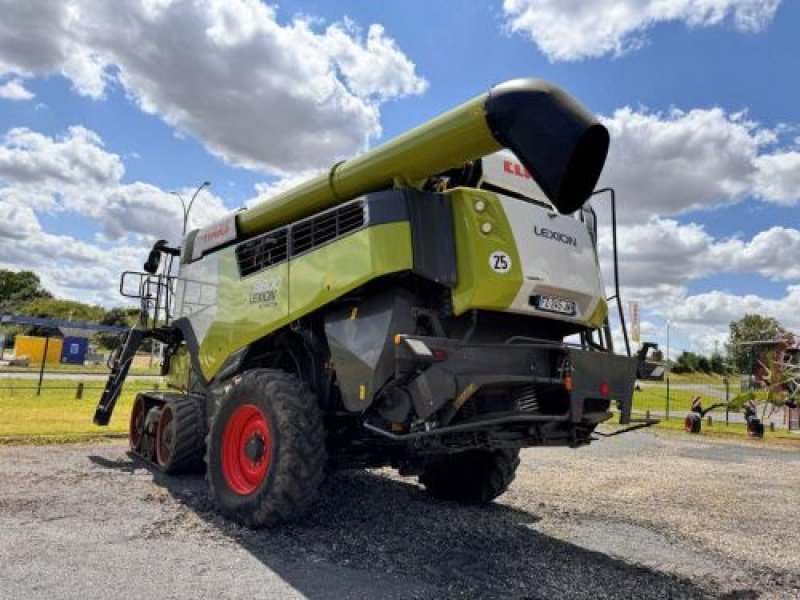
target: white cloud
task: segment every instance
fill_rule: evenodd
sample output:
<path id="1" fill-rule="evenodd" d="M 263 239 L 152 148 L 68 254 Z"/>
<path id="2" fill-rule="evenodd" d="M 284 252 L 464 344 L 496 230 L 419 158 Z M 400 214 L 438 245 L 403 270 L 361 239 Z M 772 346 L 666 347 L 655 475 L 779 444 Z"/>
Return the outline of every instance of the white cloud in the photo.
<path id="1" fill-rule="evenodd" d="M 608 161 L 599 185 L 615 186 L 620 195 L 620 218 L 625 221 L 641 222 L 654 215 L 667 216 L 734 203 L 750 197 L 784 205 L 796 205 L 800 200 L 800 152 L 777 147 L 778 134 L 747 119 L 743 113 L 730 114 L 720 108 L 685 110 L 674 109 L 665 114 L 623 107 L 614 112 L 613 116 L 601 118 L 611 133 L 611 146 Z"/>
<path id="2" fill-rule="evenodd" d="M 759 156 L 754 162 L 757 168 L 756 191 L 760 197 L 779 204 L 790 205 L 795 205 L 800 197 L 800 152 L 794 151 L 789 151 L 770 155 Z"/>
<path id="3" fill-rule="evenodd" d="M 256 0 L 193 0 L 106 2 L 101 0 L 33 1 L 23 3 L 1 0 L 4 18 L 0 28 L 0 73 L 23 75 L 58 73 L 70 79 L 78 93 L 101 99 L 109 83 L 119 83 L 143 111 L 157 115 L 180 132 L 196 136 L 213 152 L 233 163 L 280 173 L 320 167 L 357 152 L 370 137 L 380 134 L 379 111 L 382 101 L 424 91 L 428 83 L 416 74 L 414 65 L 379 25 L 370 25 L 365 36 L 349 19 L 322 29 L 318 22 L 299 17 L 281 25 L 275 9 Z"/>
<path id="4" fill-rule="evenodd" d="M 709 27 L 731 22 L 736 29 L 743 32 L 760 32 L 772 21 L 781 0 L 596 0 L 592 2 L 577 0 L 504 0 L 503 6 L 507 26 L 513 32 L 528 35 L 551 61 L 573 61 L 610 54 L 618 56 L 647 44 L 646 31 L 659 22 L 681 22 L 690 27 Z"/>
<path id="5" fill-rule="evenodd" d="M 34 184 L 39 187 L 44 184 L 97 185 L 103 185 L 120 180 L 125 170 L 119 157 L 104 150 L 102 142 L 97 134 L 80 126 L 72 126 L 64 136 L 54 139 L 26 128 L 15 128 L 8 131 L 0 143 L 0 179 L 8 184 Z"/>
<path id="6" fill-rule="evenodd" d="M 179 199 L 155 186 L 143 182 L 123 183 L 124 166 L 120 157 L 107 151 L 98 135 L 84 127 L 71 127 L 64 136 L 51 137 L 26 129 L 11 129 L 0 141 L 0 268 L 32 269 L 41 275 L 45 287 L 62 296 L 109 305 L 119 304 L 121 300 L 116 290 L 119 274 L 126 269 L 139 269 L 149 247 L 155 239 L 166 239 L 175 244 L 179 244 L 183 216 Z M 200 192 L 191 212 L 190 228 L 210 223 L 227 212 L 222 200 L 206 189 Z M 76 216 L 89 222 L 85 235 L 97 232 L 94 241 L 46 231 L 38 218 L 43 213 L 66 219 Z M 188 198 L 194 189 L 178 190 Z"/>
<path id="7" fill-rule="evenodd" d="M 723 333 L 727 333 L 729 323 L 741 318 L 747 313 L 774 316 L 786 329 L 800 331 L 800 284 L 786 287 L 786 293 L 783 297 L 776 299 L 765 298 L 754 294 L 737 295 L 721 291 L 714 291 L 688 296 L 679 304 L 673 307 L 670 312 L 671 316 L 684 330 L 699 327 L 705 332 L 713 329 Z"/>
<path id="8" fill-rule="evenodd" d="M 637 295 L 655 288 L 663 295 L 664 286 L 673 286 L 678 291 L 690 281 L 720 273 L 756 273 L 775 281 L 800 281 L 800 263 L 796 260 L 800 253 L 800 230 L 777 226 L 758 233 L 749 242 L 740 238 L 716 239 L 706 232 L 701 224 L 691 223 L 683 225 L 668 219 L 653 219 L 645 224 L 620 226 L 618 230 L 618 249 L 620 262 L 624 267 L 621 278 L 625 285 Z M 604 272 L 611 274 L 612 241 L 609 228 L 600 228 L 599 250 L 603 259 Z"/>
<path id="9" fill-rule="evenodd" d="M 800 230 L 777 226 L 758 233 L 748 240 L 741 237 L 716 239 L 697 223 L 681 224 L 671 219 L 653 219 L 644 224 L 620 226 L 618 233 L 622 299 L 639 301 L 643 311 L 642 339 L 666 344 L 664 319 L 671 320 L 673 357 L 677 350 L 686 349 L 708 353 L 714 349 L 714 342 L 724 343 L 728 336 L 729 323 L 753 312 L 773 316 L 789 329 L 800 330 L 800 268 L 796 259 L 800 250 Z M 779 300 L 762 297 L 755 293 L 740 295 L 720 290 L 697 294 L 690 292 L 692 284 L 709 276 L 720 275 L 757 274 L 775 282 L 788 282 L 786 296 Z M 608 294 L 612 295 L 611 233 L 607 226 L 600 227 L 599 249 L 604 278 L 608 286 Z"/>
<path id="10" fill-rule="evenodd" d="M 1 85 L 0 86 L 0 98 L 8 100 L 21 101 L 27 101 L 35 98 L 35 94 L 26 89 L 22 81 L 18 78 L 14 78 Z"/>

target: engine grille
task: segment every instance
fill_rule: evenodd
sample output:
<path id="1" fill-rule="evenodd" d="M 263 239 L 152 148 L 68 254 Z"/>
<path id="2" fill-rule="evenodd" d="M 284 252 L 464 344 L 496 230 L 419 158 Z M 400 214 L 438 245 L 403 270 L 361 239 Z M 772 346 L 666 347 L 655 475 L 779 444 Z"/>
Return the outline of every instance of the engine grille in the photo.
<path id="1" fill-rule="evenodd" d="M 291 226 L 291 257 L 296 256 L 362 228 L 365 222 L 364 211 L 364 202 L 360 200 L 355 202 L 345 204 L 332 210 L 299 222 Z"/>
<path id="2" fill-rule="evenodd" d="M 246 277 L 284 261 L 288 258 L 300 255 L 363 228 L 366 223 L 364 199 L 358 199 L 280 229 L 272 231 L 242 243 L 235 248 L 240 277 Z"/>
<path id="3" fill-rule="evenodd" d="M 260 271 L 286 260 L 288 254 L 287 229 L 283 228 L 245 242 L 236 247 L 236 254 L 240 275 L 244 277 Z"/>

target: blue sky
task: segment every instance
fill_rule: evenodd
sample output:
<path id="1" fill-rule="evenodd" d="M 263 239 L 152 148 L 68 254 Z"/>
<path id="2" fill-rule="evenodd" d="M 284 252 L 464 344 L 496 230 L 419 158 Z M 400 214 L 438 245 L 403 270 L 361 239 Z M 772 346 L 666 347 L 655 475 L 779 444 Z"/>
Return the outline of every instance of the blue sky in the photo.
<path id="1" fill-rule="evenodd" d="M 776 0 L 609 0 L 574 4 L 549 0 L 511 0 L 492 2 L 284 2 L 277 6 L 250 0 L 139 0 L 121 4 L 89 0 L 0 2 L 4 17 L 0 31 L 0 268 L 33 268 L 58 295 L 112 305 L 117 271 L 137 267 L 155 237 L 178 237 L 181 219 L 176 190 L 188 196 L 205 179 L 213 186 L 199 196 L 192 224 L 200 225 L 420 123 L 508 78 L 538 76 L 561 85 L 604 121 L 612 133 L 612 152 L 602 181 L 619 190 L 623 296 L 643 302 L 643 336 L 664 343 L 664 318 L 673 322 L 673 347 L 706 350 L 725 337 L 728 322 L 748 312 L 770 313 L 791 329 L 800 330 L 800 230 L 800 83 L 794 63 L 800 52 L 800 3 Z M 601 235 L 601 250 L 609 255 L 609 235 Z"/>

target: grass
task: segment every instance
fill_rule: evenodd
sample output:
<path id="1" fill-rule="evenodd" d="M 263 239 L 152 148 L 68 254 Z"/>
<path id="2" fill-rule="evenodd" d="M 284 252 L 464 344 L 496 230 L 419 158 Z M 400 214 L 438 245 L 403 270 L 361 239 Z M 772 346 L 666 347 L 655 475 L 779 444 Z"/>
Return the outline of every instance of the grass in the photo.
<path id="1" fill-rule="evenodd" d="M 662 419 L 656 428 L 675 432 L 684 432 L 684 417 L 690 411 L 692 399 L 699 394 L 705 407 L 724 400 L 708 394 L 704 389 L 670 389 L 669 421 L 663 418 L 666 406 L 666 385 L 646 385 L 634 393 L 633 410 L 639 413 L 649 410 L 653 412 L 653 417 Z M 708 425 L 707 420 L 703 419 L 702 435 L 735 437 L 740 438 L 747 437 L 746 427 L 743 422 L 732 422 L 726 425 L 724 419 L 724 406 L 709 413 L 712 417 L 712 425 Z M 776 439 L 781 440 L 791 440 L 800 445 L 800 435 L 781 429 L 771 432 L 767 429 L 764 440 Z M 688 378 L 678 381 L 671 375 L 670 383 L 698 383 L 698 385 L 708 386 L 709 382 L 698 381 L 693 375 L 690 382 Z M 756 392 L 756 399 L 762 401 L 766 400 L 766 392 Z M 738 393 L 738 388 L 729 390 L 731 399 Z"/>
<path id="2" fill-rule="evenodd" d="M 736 422 L 726 425 L 723 419 L 714 420 L 710 426 L 704 418 L 700 435 L 695 433 L 696 437 L 706 436 L 711 437 L 725 437 L 743 439 L 741 438 L 751 439 L 755 442 L 769 442 L 773 440 L 780 440 L 779 443 L 793 442 L 793 446 L 800 447 L 800 435 L 779 428 L 774 432 L 766 430 L 763 439 L 759 440 L 748 437 L 745 424 Z M 655 426 L 660 430 L 683 434 L 689 436 L 684 429 L 683 414 L 678 418 L 672 418 L 668 421 L 663 420 Z"/>
<path id="3" fill-rule="evenodd" d="M 109 371 L 105 364 L 87 365 L 59 364 L 48 364 L 45 368 L 45 374 L 53 373 L 88 374 L 100 374 L 107 375 Z M 5 366 L 0 369 L 1 372 L 18 373 L 39 373 L 40 369 L 39 364 L 26 367 L 12 366 Z M 140 375 L 150 375 L 159 376 L 161 367 L 155 366 L 153 367 L 132 367 L 129 373 Z"/>
<path id="4" fill-rule="evenodd" d="M 153 388 L 153 383 L 128 380 L 118 401 L 110 424 L 106 427 L 98 427 L 91 423 L 104 382 L 86 382 L 82 399 L 75 399 L 77 382 L 68 380 L 47 380 L 40 396 L 36 396 L 35 382 L 28 380 L 7 379 L 0 381 L 0 443 L 56 443 L 68 441 L 79 441 L 101 437 L 121 437 L 126 435 L 131 407 L 136 393 Z"/>

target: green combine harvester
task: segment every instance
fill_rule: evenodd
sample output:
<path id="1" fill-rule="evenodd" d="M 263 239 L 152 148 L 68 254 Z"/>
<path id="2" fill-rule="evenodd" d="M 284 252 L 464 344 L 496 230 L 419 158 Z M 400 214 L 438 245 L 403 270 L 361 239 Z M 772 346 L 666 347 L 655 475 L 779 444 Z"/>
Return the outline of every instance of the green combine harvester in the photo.
<path id="1" fill-rule="evenodd" d="M 607 130 L 563 91 L 541 80 L 523 79 L 508 82 L 356 158 L 335 164 L 327 173 L 206 228 L 189 232 L 178 249 L 161 240 L 153 247 L 143 272 L 124 272 L 120 291 L 142 299 L 143 313 L 112 362 L 112 372 L 94 416 L 96 425 L 108 424 L 134 354 L 145 338 L 165 343 L 163 373 L 173 391 L 141 393 L 135 400 L 130 421 L 131 449 L 167 473 L 205 462 L 210 493 L 223 514 L 253 528 L 300 516 L 313 502 L 327 468 L 396 467 L 402 475 L 415 475 L 433 496 L 485 504 L 504 492 L 514 477 L 520 448 L 545 445 L 582 446 L 591 442 L 597 425 L 610 419 L 615 404 L 622 424 L 629 423 L 637 359 L 613 353 L 608 302 L 619 297 L 606 298 L 597 255 L 596 215 L 588 203 L 604 164 L 609 142 Z"/>

